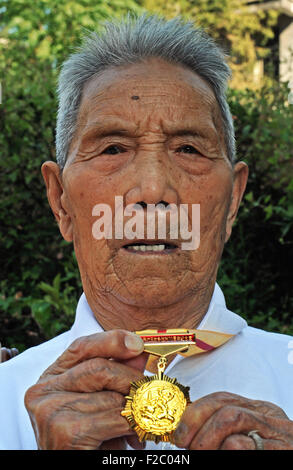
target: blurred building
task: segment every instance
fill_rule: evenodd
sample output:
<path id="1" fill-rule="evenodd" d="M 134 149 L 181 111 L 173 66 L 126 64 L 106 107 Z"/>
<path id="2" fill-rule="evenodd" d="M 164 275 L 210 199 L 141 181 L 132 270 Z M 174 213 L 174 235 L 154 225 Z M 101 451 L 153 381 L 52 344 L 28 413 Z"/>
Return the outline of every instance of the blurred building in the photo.
<path id="1" fill-rule="evenodd" d="M 270 0 L 266 1 L 248 1 L 247 6 L 252 13 L 262 10 L 274 9 L 279 13 L 277 26 L 275 32 L 275 38 L 268 44 L 272 52 L 272 56 L 275 67 L 275 76 L 279 78 L 282 81 L 289 81 L 293 80 L 293 0 Z M 254 77 L 255 81 L 260 80 L 265 72 L 266 64 L 266 60 L 258 60 L 255 65 L 254 72 Z"/>

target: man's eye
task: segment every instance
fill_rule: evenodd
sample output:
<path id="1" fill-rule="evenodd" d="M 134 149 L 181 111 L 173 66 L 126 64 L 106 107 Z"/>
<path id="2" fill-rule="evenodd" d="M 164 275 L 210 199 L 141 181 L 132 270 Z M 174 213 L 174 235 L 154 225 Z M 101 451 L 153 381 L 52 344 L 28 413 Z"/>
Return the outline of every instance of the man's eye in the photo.
<path id="1" fill-rule="evenodd" d="M 192 146 L 190 145 L 185 145 L 180 147 L 179 147 L 177 151 L 179 153 L 196 154 L 200 153 L 199 151 Z"/>
<path id="2" fill-rule="evenodd" d="M 108 154 L 113 155 L 124 152 L 124 151 L 120 146 L 116 145 L 112 145 L 108 147 L 101 153 L 106 154 Z"/>

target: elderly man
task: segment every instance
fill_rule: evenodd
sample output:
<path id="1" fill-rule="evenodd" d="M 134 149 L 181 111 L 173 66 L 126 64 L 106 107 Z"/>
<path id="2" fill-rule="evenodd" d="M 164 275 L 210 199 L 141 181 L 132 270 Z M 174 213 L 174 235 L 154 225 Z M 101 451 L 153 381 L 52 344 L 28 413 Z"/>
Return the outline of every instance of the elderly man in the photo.
<path id="1" fill-rule="evenodd" d="M 84 292 L 77 306 L 76 318 L 71 330 L 37 347 L 30 349 L 0 366 L 1 394 L 0 448 L 7 449 L 106 449 L 142 448 L 124 409 L 131 382 L 136 383 L 158 371 L 156 361 L 150 361 L 144 342 L 136 331 L 147 330 L 188 332 L 196 330 L 202 340 L 196 343 L 198 354 L 185 355 L 169 354 L 165 373 L 184 387 L 190 387 L 190 400 L 169 443 L 147 440 L 145 448 L 228 449 L 293 449 L 293 368 L 288 362 L 288 336 L 261 331 L 248 326 L 244 319 L 228 310 L 216 279 L 224 244 L 228 241 L 249 174 L 244 162 L 235 163 L 233 124 L 225 96 L 226 85 L 230 72 L 222 52 L 202 31 L 179 19 L 168 21 L 152 16 L 144 15 L 108 24 L 100 35 L 92 34 L 78 51 L 65 62 L 59 81 L 59 107 L 57 129 L 57 163 L 45 162 L 42 169 L 50 204 L 64 239 L 73 243 L 82 280 Z M 146 213 L 149 205 L 164 207 L 188 207 L 188 234 L 193 221 L 190 207 L 200 207 L 200 240 L 193 249 L 183 249 L 183 236 L 180 231 L 176 240 L 170 236 L 170 224 L 165 237 L 148 237 Z M 112 232 L 108 221 L 117 213 L 116 196 L 122 205 L 139 208 L 144 220 L 145 234 L 138 237 Z M 99 204 L 111 209 L 110 219 L 104 219 L 104 236 L 94 236 L 93 226 L 99 214 L 94 208 Z M 144 403 L 145 415 L 152 417 L 157 403 Z M 161 416 L 171 420 L 171 415 L 161 406 Z M 161 396 L 168 402 L 173 392 Z M 123 214 L 122 225 L 130 218 Z"/>

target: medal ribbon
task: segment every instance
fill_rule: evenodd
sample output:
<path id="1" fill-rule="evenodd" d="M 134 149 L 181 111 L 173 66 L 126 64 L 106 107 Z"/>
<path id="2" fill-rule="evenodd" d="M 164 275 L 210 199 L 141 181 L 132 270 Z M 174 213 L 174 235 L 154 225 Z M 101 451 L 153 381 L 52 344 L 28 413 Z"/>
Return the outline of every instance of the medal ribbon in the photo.
<path id="1" fill-rule="evenodd" d="M 158 356 L 167 356 L 176 353 L 181 355 L 187 357 L 208 352 L 213 350 L 225 343 L 235 335 L 206 330 L 186 329 L 161 329 L 157 330 L 144 330 L 134 332 L 137 334 L 143 339 L 145 346 L 144 351 L 150 354 L 146 367 L 147 370 Z"/>

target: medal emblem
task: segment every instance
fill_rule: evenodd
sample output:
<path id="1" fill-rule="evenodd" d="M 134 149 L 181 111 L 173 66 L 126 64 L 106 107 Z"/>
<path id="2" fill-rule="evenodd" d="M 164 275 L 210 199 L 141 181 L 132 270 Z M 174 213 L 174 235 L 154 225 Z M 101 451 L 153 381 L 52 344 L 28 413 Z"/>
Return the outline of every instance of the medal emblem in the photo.
<path id="1" fill-rule="evenodd" d="M 138 332 L 145 342 L 145 351 L 161 357 L 158 362 L 158 373 L 151 377 L 145 377 L 139 381 L 131 383 L 129 395 L 126 398 L 126 404 L 124 409 L 121 413 L 128 421 L 130 425 L 136 432 L 140 441 L 149 440 L 157 442 L 162 441 L 172 441 L 172 435 L 176 428 L 186 407 L 190 403 L 189 392 L 189 387 L 186 387 L 179 383 L 176 378 L 171 378 L 164 374 L 167 363 L 166 356 L 187 349 L 189 344 L 195 344 L 192 335 L 185 335 L 178 333 L 178 330 L 173 330 L 177 333 L 171 334 L 142 335 L 146 332 Z"/>
<path id="2" fill-rule="evenodd" d="M 127 402 L 125 408 L 120 414 L 126 417 L 130 425 L 136 432 L 140 441 L 147 440 L 151 440 L 157 443 L 160 441 L 171 441 L 172 436 L 188 403 L 190 403 L 189 394 L 189 387 L 185 387 L 175 380 L 159 372 L 158 374 L 152 377 L 146 377 L 139 381 L 131 383 L 130 393 L 126 398 Z"/>

